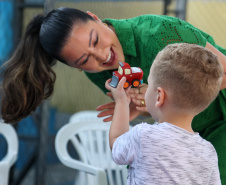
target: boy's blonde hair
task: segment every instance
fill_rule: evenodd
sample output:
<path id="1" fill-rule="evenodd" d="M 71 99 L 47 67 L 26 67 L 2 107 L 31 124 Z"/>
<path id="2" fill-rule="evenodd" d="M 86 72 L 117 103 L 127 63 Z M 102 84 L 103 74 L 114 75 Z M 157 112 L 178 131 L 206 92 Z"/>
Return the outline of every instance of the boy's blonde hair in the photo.
<path id="1" fill-rule="evenodd" d="M 165 47 L 157 56 L 152 66 L 152 73 L 153 83 L 154 87 L 162 87 L 172 94 L 172 100 L 176 107 L 182 110 L 188 110 L 198 114 L 200 112 L 207 108 L 211 102 L 215 99 L 219 92 L 222 80 L 224 74 L 222 65 L 219 60 L 218 57 L 209 50 L 199 45 L 182 43 L 180 44 L 172 44 Z"/>

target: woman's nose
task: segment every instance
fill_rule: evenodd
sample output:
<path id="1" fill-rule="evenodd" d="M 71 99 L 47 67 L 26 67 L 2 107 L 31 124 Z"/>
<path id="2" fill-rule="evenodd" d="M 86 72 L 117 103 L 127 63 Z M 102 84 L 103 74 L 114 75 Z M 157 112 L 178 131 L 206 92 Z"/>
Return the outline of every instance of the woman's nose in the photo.
<path id="1" fill-rule="evenodd" d="M 107 55 L 105 51 L 101 49 L 95 48 L 96 49 L 92 50 L 92 54 L 96 59 L 97 60 L 103 62 L 106 60 L 107 60 L 107 56 L 105 55 Z"/>

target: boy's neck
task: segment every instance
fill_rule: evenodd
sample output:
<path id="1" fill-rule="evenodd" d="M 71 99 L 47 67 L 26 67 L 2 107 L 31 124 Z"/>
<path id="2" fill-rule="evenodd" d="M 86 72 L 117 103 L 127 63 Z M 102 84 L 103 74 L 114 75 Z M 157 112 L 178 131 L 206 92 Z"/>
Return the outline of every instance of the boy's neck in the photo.
<path id="1" fill-rule="evenodd" d="M 159 119 L 159 123 L 167 122 L 174 125 L 184 129 L 188 131 L 189 132 L 194 133 L 194 132 L 191 126 L 192 121 L 194 117 L 193 115 L 187 115 L 175 114 L 173 115 L 172 113 L 172 117 L 170 114 L 170 116 L 166 116 Z"/>

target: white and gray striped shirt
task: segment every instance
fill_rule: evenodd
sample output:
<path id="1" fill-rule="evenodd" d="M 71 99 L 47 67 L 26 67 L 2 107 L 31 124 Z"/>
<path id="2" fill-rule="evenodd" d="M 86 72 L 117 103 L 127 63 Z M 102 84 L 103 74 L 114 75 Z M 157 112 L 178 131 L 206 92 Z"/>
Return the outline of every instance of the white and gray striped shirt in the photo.
<path id="1" fill-rule="evenodd" d="M 146 123 L 142 123 L 135 126 L 128 132 L 120 136 L 114 143 L 112 151 L 112 159 L 118 164 L 125 165 L 129 165 L 127 185 L 221 185 L 218 164 L 217 154 L 211 143 L 205 140 L 197 133 L 191 133 L 177 126 L 167 123 L 163 123 L 156 125 L 151 125 Z"/>

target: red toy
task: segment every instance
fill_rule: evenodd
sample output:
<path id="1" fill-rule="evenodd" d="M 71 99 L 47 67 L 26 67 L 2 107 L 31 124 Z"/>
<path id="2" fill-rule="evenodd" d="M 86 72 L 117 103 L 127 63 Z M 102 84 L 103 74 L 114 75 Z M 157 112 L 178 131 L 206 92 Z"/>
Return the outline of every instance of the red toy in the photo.
<path id="1" fill-rule="evenodd" d="M 124 75 L 126 77 L 126 81 L 124 85 L 124 87 L 125 89 L 129 87 L 131 84 L 134 87 L 138 87 L 139 85 L 143 83 L 143 72 L 141 68 L 137 67 L 129 67 L 131 66 L 127 63 L 125 63 L 119 62 L 119 66 L 118 71 L 114 71 L 113 74 L 111 82 L 108 84 L 113 87 L 117 87 L 118 83 Z"/>

